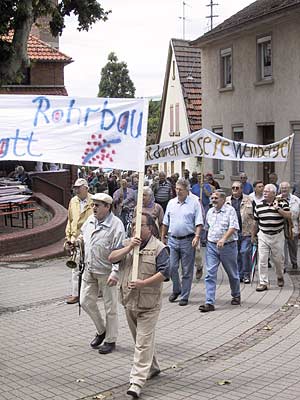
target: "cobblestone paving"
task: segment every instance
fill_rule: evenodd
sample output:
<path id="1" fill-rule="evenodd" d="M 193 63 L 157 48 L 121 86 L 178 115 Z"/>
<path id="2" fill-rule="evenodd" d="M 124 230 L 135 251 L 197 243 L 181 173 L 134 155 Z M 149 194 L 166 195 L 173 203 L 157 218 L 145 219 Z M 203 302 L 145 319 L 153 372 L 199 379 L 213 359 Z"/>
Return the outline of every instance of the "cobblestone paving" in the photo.
<path id="1" fill-rule="evenodd" d="M 255 286 L 242 285 L 242 306 L 231 306 L 228 282 L 221 269 L 218 279 L 216 312 L 203 314 L 198 311 L 198 307 L 204 300 L 204 281 L 194 282 L 190 304 L 186 308 L 168 302 L 171 284 L 165 284 L 163 307 L 157 329 L 156 344 L 162 371 L 160 376 L 148 382 L 143 391 L 143 399 L 250 399 L 298 400 L 300 396 L 300 343 L 299 330 L 300 324 L 299 275 L 285 275 L 286 284 L 281 290 L 276 286 L 274 272 L 270 271 L 271 289 L 262 293 L 255 292 Z M 133 346 L 123 311 L 120 306 L 120 329 L 117 351 L 108 355 L 100 355 L 88 346 L 95 333 L 93 324 L 84 312 L 78 317 L 78 306 L 64 304 L 64 296 L 69 293 L 71 273 L 64 265 L 64 258 L 50 261 L 32 263 L 27 265 L 0 265 L 0 399 L 13 399 L 32 400 L 37 399 L 73 400 L 98 398 L 103 399 L 129 399 L 126 392 L 133 353 Z M 225 380 L 231 383 L 223 385 L 217 383 Z M 99 306 L 104 307 L 100 298 Z"/>

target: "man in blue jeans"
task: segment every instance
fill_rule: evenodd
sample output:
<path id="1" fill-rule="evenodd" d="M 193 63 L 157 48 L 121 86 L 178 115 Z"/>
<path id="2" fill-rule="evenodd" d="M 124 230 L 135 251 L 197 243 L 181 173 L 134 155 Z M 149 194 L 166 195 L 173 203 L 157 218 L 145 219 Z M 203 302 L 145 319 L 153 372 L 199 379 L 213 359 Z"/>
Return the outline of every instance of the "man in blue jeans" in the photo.
<path id="1" fill-rule="evenodd" d="M 207 213 L 206 222 L 206 229 L 208 229 L 208 238 L 206 250 L 206 268 L 207 274 L 205 278 L 206 296 L 206 303 L 198 307 L 201 312 L 215 311 L 215 297 L 217 278 L 218 267 L 221 262 L 228 276 L 230 285 L 232 298 L 231 305 L 238 305 L 241 303 L 240 290 L 240 284 L 237 260 L 237 246 L 239 223 L 235 209 L 230 204 L 225 204 L 226 198 L 226 194 L 221 190 L 217 190 L 212 194 L 211 199 L 213 206 Z"/>
<path id="2" fill-rule="evenodd" d="M 174 302 L 180 296 L 179 306 L 183 306 L 187 305 L 191 289 L 194 268 L 195 256 L 195 248 L 199 243 L 203 220 L 202 211 L 197 197 L 189 194 L 189 182 L 184 179 L 179 179 L 176 184 L 176 191 L 177 197 L 170 200 L 167 206 L 162 227 L 162 239 L 165 244 L 167 240 L 170 251 L 170 273 L 173 284 L 173 289 L 172 293 L 169 297 L 169 302 Z M 182 279 L 180 282 L 179 271 L 179 261 L 181 261 L 182 273 Z"/>

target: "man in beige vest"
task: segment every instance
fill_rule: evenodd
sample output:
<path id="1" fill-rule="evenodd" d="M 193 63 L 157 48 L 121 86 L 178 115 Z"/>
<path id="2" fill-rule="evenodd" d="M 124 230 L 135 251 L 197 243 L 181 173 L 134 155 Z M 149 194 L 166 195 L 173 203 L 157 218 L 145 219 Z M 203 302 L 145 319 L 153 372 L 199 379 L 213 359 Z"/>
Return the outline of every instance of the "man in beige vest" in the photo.
<path id="1" fill-rule="evenodd" d="M 154 340 L 155 328 L 159 315 L 161 307 L 162 291 L 162 285 L 163 281 L 169 278 L 169 255 L 168 248 L 156 238 L 159 236 L 157 227 L 153 218 L 148 214 L 142 214 L 141 239 L 134 237 L 124 243 L 124 247 L 113 251 L 109 256 L 109 260 L 114 263 L 124 259 L 124 263 L 121 268 L 122 276 L 120 280 L 120 296 L 121 302 L 125 308 L 125 312 L 129 327 L 135 343 L 134 360 L 130 375 L 130 385 L 127 394 L 137 398 L 140 396 L 141 390 L 147 380 L 152 378 L 160 373 L 160 369 L 155 354 Z M 138 280 L 132 281 L 133 248 L 138 245 L 140 249 L 138 272 Z"/>
<path id="2" fill-rule="evenodd" d="M 69 204 L 68 211 L 68 220 L 66 228 L 66 235 L 65 242 L 64 246 L 67 251 L 72 251 L 74 243 L 78 237 L 82 226 L 87 219 L 93 212 L 91 196 L 88 192 L 88 184 L 86 180 L 82 178 L 78 178 L 75 183 L 73 187 L 76 195 L 71 199 Z M 67 300 L 67 304 L 74 304 L 78 302 L 78 268 L 74 268 L 76 269 L 72 269 L 72 292 L 71 296 Z"/>

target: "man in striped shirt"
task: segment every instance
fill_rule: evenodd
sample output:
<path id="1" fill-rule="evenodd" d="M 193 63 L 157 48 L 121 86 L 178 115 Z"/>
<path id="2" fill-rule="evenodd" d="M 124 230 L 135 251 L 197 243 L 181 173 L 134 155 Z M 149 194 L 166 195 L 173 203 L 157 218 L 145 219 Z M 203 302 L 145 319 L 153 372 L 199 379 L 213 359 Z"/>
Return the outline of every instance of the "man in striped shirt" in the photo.
<path id="1" fill-rule="evenodd" d="M 272 184 L 268 184 L 264 187 L 263 196 L 264 198 L 262 202 L 255 205 L 254 212 L 255 223 L 252 234 L 252 242 L 254 242 L 257 234 L 258 240 L 258 250 L 259 258 L 258 262 L 259 284 L 255 290 L 260 292 L 267 290 L 269 282 L 268 277 L 268 259 L 270 258 L 275 267 L 277 278 L 277 283 L 279 287 L 283 287 L 284 283 L 283 273 L 284 265 L 284 244 L 285 240 L 284 235 L 284 219 L 289 218 L 291 214 L 289 208 L 288 202 L 283 199 L 276 199 L 276 186 Z"/>

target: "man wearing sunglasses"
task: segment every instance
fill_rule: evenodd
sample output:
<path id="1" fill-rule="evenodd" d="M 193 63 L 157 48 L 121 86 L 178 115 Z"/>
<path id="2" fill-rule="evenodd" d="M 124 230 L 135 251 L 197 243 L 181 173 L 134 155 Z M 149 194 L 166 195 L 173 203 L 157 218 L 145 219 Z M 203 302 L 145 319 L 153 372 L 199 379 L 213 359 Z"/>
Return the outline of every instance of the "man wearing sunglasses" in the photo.
<path id="1" fill-rule="evenodd" d="M 236 211 L 239 223 L 238 242 L 238 260 L 239 274 L 240 282 L 244 282 L 246 284 L 250 284 L 251 262 L 251 255 L 252 251 L 251 236 L 253 228 L 254 223 L 253 210 L 253 205 L 249 196 L 245 195 L 243 192 L 243 187 L 241 182 L 235 181 L 232 185 L 232 194 L 226 198 L 226 203 L 231 205 Z"/>

